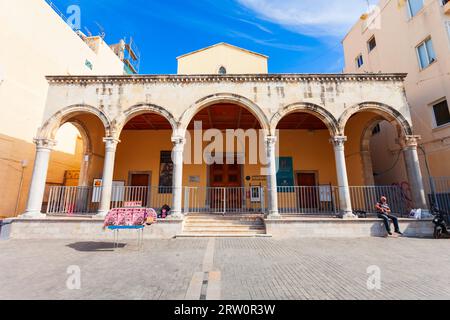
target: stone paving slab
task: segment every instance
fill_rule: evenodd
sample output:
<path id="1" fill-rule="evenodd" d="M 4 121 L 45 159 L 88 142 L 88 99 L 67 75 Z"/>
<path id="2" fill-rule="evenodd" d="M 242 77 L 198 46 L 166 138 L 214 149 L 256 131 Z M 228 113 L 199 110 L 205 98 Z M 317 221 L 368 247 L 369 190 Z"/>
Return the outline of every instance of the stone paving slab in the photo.
<path id="1" fill-rule="evenodd" d="M 196 297 L 207 299 L 318 299 L 450 299 L 450 259 L 449 240 L 416 239 L 406 238 L 320 239 L 278 240 L 262 238 L 236 239 L 185 239 L 145 241 L 143 250 L 139 252 L 133 240 L 114 251 L 111 243 L 82 241 L 46 240 L 9 240 L 0 242 L 0 299 L 185 299 L 196 278 L 204 279 L 201 288 L 194 288 Z M 377 266 L 381 272 L 381 290 L 367 290 L 368 266 Z M 81 281 L 79 290 L 68 290 L 66 283 L 71 275 L 67 273 L 69 266 L 79 267 Z"/>

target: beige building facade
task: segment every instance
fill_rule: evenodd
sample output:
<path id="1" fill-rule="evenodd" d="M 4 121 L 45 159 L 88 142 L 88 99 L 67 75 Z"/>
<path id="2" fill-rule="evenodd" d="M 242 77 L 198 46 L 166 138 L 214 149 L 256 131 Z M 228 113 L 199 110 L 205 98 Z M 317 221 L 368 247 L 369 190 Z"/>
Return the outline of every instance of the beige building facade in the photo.
<path id="1" fill-rule="evenodd" d="M 220 44 L 178 58 L 180 74 L 143 76 L 48 76 L 49 88 L 43 120 L 36 137 L 36 158 L 25 217 L 39 218 L 46 214 L 97 214 L 103 217 L 111 207 L 119 207 L 130 201 L 157 209 L 166 204 L 170 205 L 175 218 L 194 212 L 241 213 L 264 213 L 272 217 L 288 214 L 331 214 L 353 219 L 355 209 L 366 209 L 373 212 L 374 204 L 381 195 L 389 195 L 396 203 L 402 203 L 402 194 L 394 187 L 374 188 L 369 133 L 380 118 L 389 121 L 397 132 L 405 162 L 405 174 L 413 187 L 413 207 L 427 208 L 418 160 L 417 141 L 412 128 L 411 116 L 404 92 L 404 74 L 267 74 L 267 57 L 226 44 Z M 42 212 L 43 197 L 49 162 L 58 128 L 67 123 L 76 123 L 81 130 L 86 158 L 81 167 L 79 187 L 54 187 L 46 205 L 47 211 Z M 403 214 L 410 209 L 404 206 L 396 211 Z M 244 135 L 244 139 L 234 138 L 238 131 Z"/>
<path id="2" fill-rule="evenodd" d="M 36 130 L 44 120 L 45 107 L 49 85 L 45 76 L 54 74 L 63 75 L 82 75 L 123 74 L 124 67 L 123 63 L 100 37 L 92 37 L 83 39 L 69 27 L 63 19 L 43 0 L 32 1 L 26 0 L 16 0 L 14 1 L 0 1 L 0 38 L 3 45 L 0 51 L 0 106 L 1 110 L 0 125 L 0 179 L 2 183 L 0 187 L 0 217 L 14 216 L 25 210 L 25 204 L 30 183 L 34 159 L 35 146 L 33 140 L 36 136 Z M 48 175 L 48 185 L 74 184 L 67 176 L 73 170 L 78 171 L 81 165 L 82 153 L 80 147 L 81 139 L 78 130 L 66 126 L 60 134 L 59 144 L 52 155 L 52 165 Z"/>
<path id="3" fill-rule="evenodd" d="M 429 175 L 436 177 L 450 177 L 450 114 L 449 110 L 450 84 L 450 3 L 445 0 L 382 0 L 370 15 L 364 15 L 352 28 L 343 41 L 345 56 L 345 73 L 370 73 L 397 72 L 408 73 L 405 82 L 405 91 L 410 108 L 414 132 L 421 136 L 419 154 L 423 174 L 427 185 Z M 409 189 L 407 178 L 404 174 L 404 163 L 402 159 L 401 147 L 396 140 L 396 132 L 385 121 L 375 131 L 372 140 L 372 148 L 375 179 L 377 184 L 399 184 Z"/>

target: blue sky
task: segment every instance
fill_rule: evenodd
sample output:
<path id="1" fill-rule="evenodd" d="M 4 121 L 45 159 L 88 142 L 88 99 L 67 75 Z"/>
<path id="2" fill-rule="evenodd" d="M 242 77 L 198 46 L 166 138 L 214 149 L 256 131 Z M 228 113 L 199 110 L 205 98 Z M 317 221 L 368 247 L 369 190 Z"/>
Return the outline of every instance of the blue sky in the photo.
<path id="1" fill-rule="evenodd" d="M 93 34 L 99 34 L 99 24 L 105 30 L 107 43 L 113 44 L 123 37 L 133 37 L 141 52 L 141 63 L 140 74 L 176 74 L 176 56 L 220 42 L 225 42 L 264 54 L 269 56 L 269 73 L 314 73 L 341 72 L 343 67 L 343 55 L 341 41 L 346 32 L 367 8 L 367 0 L 341 0 L 337 1 L 321 0 L 132 0 L 53 0 L 56 6 L 64 13 L 70 5 L 79 5 L 81 12 L 81 21 L 82 29 L 86 34 L 86 28 Z"/>

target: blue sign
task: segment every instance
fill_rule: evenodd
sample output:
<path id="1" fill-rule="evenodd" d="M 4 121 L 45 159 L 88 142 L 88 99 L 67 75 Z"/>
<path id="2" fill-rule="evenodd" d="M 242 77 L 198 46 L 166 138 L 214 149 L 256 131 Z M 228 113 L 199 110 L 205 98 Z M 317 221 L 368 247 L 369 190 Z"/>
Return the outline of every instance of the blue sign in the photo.
<path id="1" fill-rule="evenodd" d="M 277 159 L 277 186 L 280 187 L 290 187 L 294 186 L 294 179 L 293 162 L 293 158 L 291 157 L 281 157 Z"/>

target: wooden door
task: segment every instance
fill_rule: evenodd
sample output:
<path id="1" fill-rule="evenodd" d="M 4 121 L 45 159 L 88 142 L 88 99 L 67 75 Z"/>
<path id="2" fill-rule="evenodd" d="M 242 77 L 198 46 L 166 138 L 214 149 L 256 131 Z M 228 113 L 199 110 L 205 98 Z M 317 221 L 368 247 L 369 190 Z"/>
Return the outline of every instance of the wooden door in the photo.
<path id="1" fill-rule="evenodd" d="M 316 173 L 298 172 L 297 175 L 297 185 L 300 187 L 297 193 L 299 204 L 299 208 L 304 209 L 315 209 L 319 208 L 319 191 L 317 185 L 317 178 Z"/>
<path id="2" fill-rule="evenodd" d="M 143 207 L 147 207 L 148 203 L 149 193 L 150 178 L 150 174 L 146 173 L 132 173 L 130 179 L 130 186 L 135 188 L 130 188 L 132 189 L 127 198 L 131 198 L 127 201 L 141 201 Z"/>
<path id="3" fill-rule="evenodd" d="M 210 207 L 215 210 L 220 211 L 224 210 L 227 211 L 238 211 L 242 206 L 243 193 L 242 184 L 242 169 L 240 164 L 237 164 L 237 160 L 235 158 L 234 164 L 212 164 L 210 167 L 210 187 L 209 191 Z"/>

